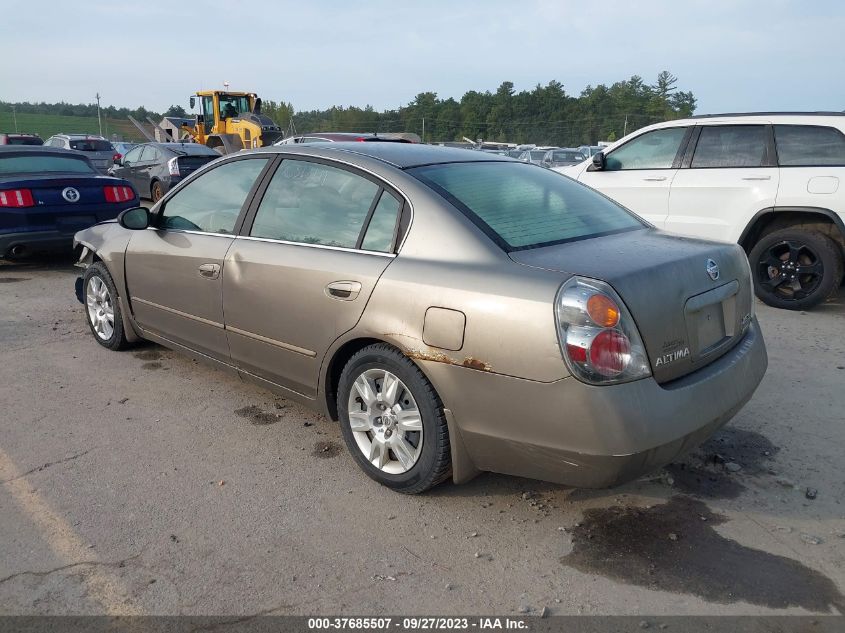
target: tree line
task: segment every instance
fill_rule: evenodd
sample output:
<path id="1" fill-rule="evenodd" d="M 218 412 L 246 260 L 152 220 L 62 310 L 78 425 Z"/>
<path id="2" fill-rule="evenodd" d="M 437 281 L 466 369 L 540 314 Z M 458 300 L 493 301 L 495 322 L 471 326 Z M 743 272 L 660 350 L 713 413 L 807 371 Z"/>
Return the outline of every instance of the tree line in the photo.
<path id="1" fill-rule="evenodd" d="M 378 111 L 371 107 L 332 107 L 325 110 L 296 111 L 290 102 L 263 99 L 262 111 L 283 128 L 300 133 L 322 131 L 383 132 L 414 132 L 428 142 L 456 141 L 463 139 L 570 146 L 614 140 L 640 127 L 656 122 L 689 116 L 696 110 L 696 99 L 692 92 L 677 89 L 678 78 L 664 70 L 651 85 L 638 75 L 607 85 L 586 86 L 576 97 L 567 93 L 563 84 L 557 81 L 518 92 L 511 81 L 504 81 L 495 92 L 470 90 L 459 99 L 441 98 L 434 92 L 420 92 L 410 103 L 397 109 Z M 78 116 L 97 116 L 97 104 L 39 103 L 12 103 L 0 101 L 0 112 L 10 112 L 13 105 L 17 112 Z M 101 115 L 111 118 L 125 118 L 130 115 L 142 121 L 147 117 L 157 120 L 163 116 L 188 116 L 183 107 L 174 105 L 162 114 L 141 107 L 134 109 L 105 106 L 101 108 Z"/>

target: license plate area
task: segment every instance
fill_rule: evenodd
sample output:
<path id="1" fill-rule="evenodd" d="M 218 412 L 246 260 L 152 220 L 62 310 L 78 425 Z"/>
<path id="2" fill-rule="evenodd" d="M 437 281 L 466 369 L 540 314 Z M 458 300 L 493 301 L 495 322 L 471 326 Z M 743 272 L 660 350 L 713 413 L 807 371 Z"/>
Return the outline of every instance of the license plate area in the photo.
<path id="1" fill-rule="evenodd" d="M 735 280 L 727 284 L 688 299 L 685 306 L 685 316 L 693 364 L 727 346 L 738 330 L 737 315 L 737 295 L 739 288 L 739 283 Z"/>
<path id="2" fill-rule="evenodd" d="M 63 216 L 56 219 L 56 226 L 58 231 L 62 233 L 73 233 L 91 226 L 97 222 L 96 217 L 92 215 L 77 215 L 75 216 Z"/>

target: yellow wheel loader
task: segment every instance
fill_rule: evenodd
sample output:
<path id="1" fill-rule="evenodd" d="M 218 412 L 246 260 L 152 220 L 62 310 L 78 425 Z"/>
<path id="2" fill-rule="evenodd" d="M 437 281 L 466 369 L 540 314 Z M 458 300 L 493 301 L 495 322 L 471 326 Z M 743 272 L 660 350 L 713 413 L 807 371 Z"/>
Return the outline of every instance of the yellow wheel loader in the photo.
<path id="1" fill-rule="evenodd" d="M 283 137 L 283 130 L 268 117 L 261 113 L 261 99 L 254 93 L 209 90 L 197 92 L 195 96 L 189 97 L 192 110 L 199 100 L 200 113 L 196 118 L 195 126 L 183 125 L 182 130 L 192 137 L 195 142 L 203 144 L 223 154 L 233 153 L 243 149 L 255 148 L 270 145 Z"/>

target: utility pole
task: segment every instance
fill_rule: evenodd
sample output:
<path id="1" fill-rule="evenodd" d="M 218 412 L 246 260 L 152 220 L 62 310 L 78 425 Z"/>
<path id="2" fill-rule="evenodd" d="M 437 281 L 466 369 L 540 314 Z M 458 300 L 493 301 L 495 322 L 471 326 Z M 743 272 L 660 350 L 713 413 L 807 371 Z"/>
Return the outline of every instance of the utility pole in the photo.
<path id="1" fill-rule="evenodd" d="M 626 113 L 625 118 L 623 130 L 623 137 L 627 135 L 628 116 Z"/>
<path id="2" fill-rule="evenodd" d="M 18 131 L 18 127 L 16 119 L 16 106 L 12 104 L 11 108 L 12 108 L 14 123 L 15 130 L 16 134 Z"/>
<path id="3" fill-rule="evenodd" d="M 95 96 L 97 101 L 97 109 L 98 119 L 99 135 L 101 136 L 103 135 L 102 126 L 102 124 L 100 112 L 100 96 L 98 92 L 97 92 Z"/>
<path id="4" fill-rule="evenodd" d="M 425 117 L 422 117 L 422 143 L 425 143 Z"/>

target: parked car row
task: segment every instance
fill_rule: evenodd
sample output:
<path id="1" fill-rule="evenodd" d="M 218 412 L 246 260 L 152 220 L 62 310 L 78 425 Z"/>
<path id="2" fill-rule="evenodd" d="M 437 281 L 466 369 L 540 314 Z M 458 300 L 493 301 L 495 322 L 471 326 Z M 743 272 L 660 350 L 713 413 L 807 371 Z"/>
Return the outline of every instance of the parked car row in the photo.
<path id="1" fill-rule="evenodd" d="M 771 306 L 802 310 L 826 300 L 842 285 L 845 256 L 845 113 L 758 114 L 707 116 L 659 123 L 639 130 L 576 166 L 558 171 L 603 192 L 659 228 L 686 236 L 739 243 L 749 256 L 758 297 Z"/>

